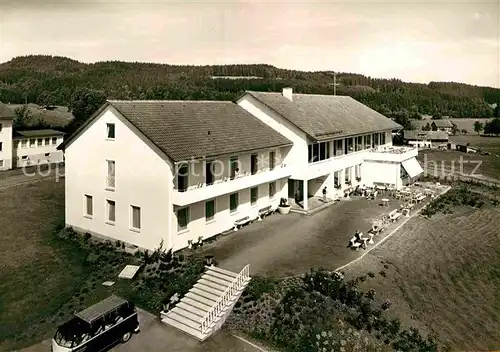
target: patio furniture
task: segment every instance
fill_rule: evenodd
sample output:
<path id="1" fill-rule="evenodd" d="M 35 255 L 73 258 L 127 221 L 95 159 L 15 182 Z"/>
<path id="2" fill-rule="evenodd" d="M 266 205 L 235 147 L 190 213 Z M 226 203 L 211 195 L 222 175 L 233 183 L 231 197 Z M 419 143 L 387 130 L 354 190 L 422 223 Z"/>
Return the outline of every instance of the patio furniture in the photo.
<path id="1" fill-rule="evenodd" d="M 409 216 L 410 212 L 410 209 L 407 208 L 403 208 L 402 211 L 403 216 L 409 217 L 410 215 Z"/>
<path id="2" fill-rule="evenodd" d="M 234 231 L 238 231 L 239 228 L 251 222 L 250 218 L 251 217 L 248 216 L 244 217 L 235 221 L 234 224 Z"/>
<path id="3" fill-rule="evenodd" d="M 389 207 L 389 199 L 385 198 L 381 199 L 381 200 L 384 207 Z"/>
<path id="4" fill-rule="evenodd" d="M 374 244 L 374 243 L 373 239 L 374 235 L 373 233 L 368 233 L 368 236 L 370 236 L 368 243 L 370 244 Z"/>
<path id="5" fill-rule="evenodd" d="M 397 211 L 399 210 L 395 209 L 388 214 L 388 215 L 391 221 L 393 222 L 397 221 L 402 214 L 403 213 L 401 213 Z"/>
<path id="6" fill-rule="evenodd" d="M 421 193 L 414 199 L 418 202 L 419 202 L 423 201 L 426 197 L 426 195 Z"/>
<path id="7" fill-rule="evenodd" d="M 356 250 L 359 250 L 362 244 L 361 243 L 356 241 L 356 237 L 354 236 L 350 239 L 348 247 L 349 248 Z"/>
<path id="8" fill-rule="evenodd" d="M 259 209 L 258 214 L 258 221 L 262 221 L 262 218 L 272 213 L 273 212 L 272 207 L 270 204 L 269 206 Z"/>
<path id="9" fill-rule="evenodd" d="M 378 194 L 378 192 L 376 189 L 374 192 L 370 194 L 370 198 L 371 200 L 375 200 Z"/>

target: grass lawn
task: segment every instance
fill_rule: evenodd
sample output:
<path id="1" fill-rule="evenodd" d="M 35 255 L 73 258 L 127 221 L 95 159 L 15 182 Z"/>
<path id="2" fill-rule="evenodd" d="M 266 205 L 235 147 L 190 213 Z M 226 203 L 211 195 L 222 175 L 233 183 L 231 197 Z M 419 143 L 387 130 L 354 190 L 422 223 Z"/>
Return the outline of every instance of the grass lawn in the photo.
<path id="1" fill-rule="evenodd" d="M 424 150 L 419 152 L 418 159 L 425 171 L 426 171 L 432 175 L 434 175 L 435 166 L 439 175 L 441 175 L 443 167 L 447 174 L 448 172 L 453 169 L 455 173 L 461 173 L 465 176 L 476 176 L 480 175 L 500 180 L 500 157 L 495 155 L 484 155 L 454 151 Z M 461 162 L 463 166 L 461 167 Z"/>
<path id="2" fill-rule="evenodd" d="M 419 217 L 413 218 L 394 236 L 346 270 L 346 274 L 350 277 L 370 272 L 375 274 L 374 278 L 364 283 L 364 289 L 374 288 L 378 296 L 392 301 L 391 312 L 402 320 L 405 325 L 411 325 L 423 331 L 435 332 L 439 338 L 440 342 L 448 344 L 454 350 L 500 350 L 500 234 L 497 221 L 500 217 L 500 207 L 486 203 L 479 209 L 466 206 L 453 207 L 452 213 L 434 215 L 430 219 Z"/>
<path id="3" fill-rule="evenodd" d="M 82 235 L 77 235 L 67 230 L 61 231 L 64 226 L 64 182 L 44 180 L 34 184 L 15 187 L 0 191 L 0 225 L 2 237 L 1 255 L 0 292 L 0 351 L 9 351 L 29 346 L 52 336 L 57 326 L 66 321 L 75 311 L 79 311 L 103 299 L 113 293 L 132 300 L 140 307 L 157 314 L 166 299 L 176 292 L 183 294 L 196 282 L 204 268 L 203 260 L 198 256 L 176 255 L 167 259 L 161 256 L 156 260 L 132 256 L 116 250 L 116 245 L 93 241 Z M 133 280 L 119 280 L 117 276 L 126 264 L 146 264 Z M 101 284 L 107 280 L 116 282 L 112 287 L 106 287 Z"/>
<path id="4" fill-rule="evenodd" d="M 54 314 L 65 301 L 73 294 L 73 290 L 81 284 L 87 275 L 85 268 L 80 265 L 85 257 L 83 253 L 70 243 L 55 239 L 52 233 L 55 224 L 63 222 L 64 210 L 64 183 L 47 180 L 36 184 L 19 187 L 15 187 L 0 191 L 0 225 L 3 243 L 0 247 L 0 298 L 0 350 L 6 350 L 16 345 L 16 338 L 20 332 L 35 331 L 35 339 L 38 331 L 50 329 L 53 325 L 47 318 Z"/>
<path id="5" fill-rule="evenodd" d="M 473 135 L 458 135 L 456 136 L 450 136 L 450 139 L 456 143 L 470 143 L 470 146 L 475 147 L 480 147 L 484 151 L 500 155 L 500 137 L 487 136 Z"/>

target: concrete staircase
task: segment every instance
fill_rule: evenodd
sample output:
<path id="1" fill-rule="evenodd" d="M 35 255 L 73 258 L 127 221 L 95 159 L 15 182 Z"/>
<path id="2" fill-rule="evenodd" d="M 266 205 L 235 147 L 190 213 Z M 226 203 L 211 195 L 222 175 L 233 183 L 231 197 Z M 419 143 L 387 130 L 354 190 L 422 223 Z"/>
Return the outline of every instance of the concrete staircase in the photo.
<path id="1" fill-rule="evenodd" d="M 190 335 L 200 341 L 204 341 L 221 327 L 250 280 L 249 271 L 249 264 L 240 273 L 236 273 L 213 266 L 206 266 L 207 270 L 198 281 L 180 301 L 174 308 L 167 312 L 160 312 L 162 322 L 167 325 L 174 327 Z"/>

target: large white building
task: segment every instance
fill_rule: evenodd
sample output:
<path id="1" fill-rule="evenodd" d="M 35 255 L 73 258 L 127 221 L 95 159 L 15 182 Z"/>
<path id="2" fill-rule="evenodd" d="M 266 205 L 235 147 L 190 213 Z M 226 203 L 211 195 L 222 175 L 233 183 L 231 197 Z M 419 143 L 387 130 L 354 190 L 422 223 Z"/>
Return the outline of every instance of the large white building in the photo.
<path id="1" fill-rule="evenodd" d="M 14 113 L 6 106 L 0 103 L 0 171 L 8 170 L 14 168 L 52 163 L 62 162 L 64 157 L 63 152 L 57 148 L 63 141 L 64 132 L 48 129 L 41 130 L 13 131 L 13 125 Z"/>
<path id="2" fill-rule="evenodd" d="M 235 222 L 246 217 L 254 220 L 260 210 L 267 207 L 277 208 L 281 197 L 296 198 L 299 193 L 307 210 L 307 196 L 319 195 L 324 186 L 340 195 L 347 188 L 362 184 L 391 184 L 400 189 L 409 177 L 415 177 L 423 171 L 416 160 L 417 148 L 392 148 L 391 131 L 402 127 L 350 97 L 294 94 L 290 88 L 280 93 L 248 92 L 235 103 L 198 101 L 109 101 L 59 148 L 65 150 L 66 224 L 79 231 L 114 239 L 152 250 L 163 240 L 164 247 L 176 250 L 186 247 L 189 241 L 208 238 L 232 228 Z"/>
<path id="3" fill-rule="evenodd" d="M 320 196 L 323 188 L 327 187 L 329 197 L 333 198 L 342 197 L 346 189 L 364 185 L 389 185 L 398 189 L 423 172 L 416 158 L 418 152 L 417 148 L 399 147 L 392 147 L 392 131 L 402 129 L 400 125 L 348 96 L 294 94 L 292 88 L 285 88 L 282 93 L 247 92 L 236 102 L 243 108 L 293 142 L 293 146 L 289 154 L 287 164 L 293 169 L 288 183 L 289 197 L 303 199 L 303 208 L 308 209 L 307 199 L 311 196 Z"/>

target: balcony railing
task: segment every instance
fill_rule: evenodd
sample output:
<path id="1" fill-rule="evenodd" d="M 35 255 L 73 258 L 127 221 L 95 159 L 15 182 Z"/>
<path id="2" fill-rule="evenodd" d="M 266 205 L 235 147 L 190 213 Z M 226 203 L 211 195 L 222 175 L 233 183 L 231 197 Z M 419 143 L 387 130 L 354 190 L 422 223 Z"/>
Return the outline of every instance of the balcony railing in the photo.
<path id="1" fill-rule="evenodd" d="M 212 307 L 205 315 L 202 320 L 201 325 L 201 333 L 205 334 L 209 331 L 212 326 L 212 324 L 218 320 L 233 299 L 235 299 L 235 295 L 241 290 L 250 277 L 249 274 L 249 265 L 246 265 L 240 272 L 233 280 L 226 289 L 223 294 L 219 297 L 217 301 Z"/>
<path id="2" fill-rule="evenodd" d="M 106 180 L 106 184 L 107 188 L 112 189 L 116 188 L 115 187 L 115 176 L 107 176 Z"/>
<path id="3" fill-rule="evenodd" d="M 202 182 L 191 186 L 186 189 L 175 189 L 173 195 L 173 200 L 175 205 L 182 206 L 194 203 L 206 199 L 215 197 L 226 194 L 232 193 L 242 189 L 253 187 L 260 184 L 272 182 L 279 179 L 288 177 L 292 174 L 290 170 L 284 163 L 280 166 L 276 166 L 273 170 L 263 169 L 253 175 L 249 172 L 241 173 L 235 176 L 234 179 L 228 176 L 215 181 L 212 185 L 207 185 L 206 183 Z"/>

